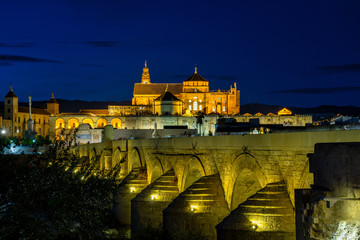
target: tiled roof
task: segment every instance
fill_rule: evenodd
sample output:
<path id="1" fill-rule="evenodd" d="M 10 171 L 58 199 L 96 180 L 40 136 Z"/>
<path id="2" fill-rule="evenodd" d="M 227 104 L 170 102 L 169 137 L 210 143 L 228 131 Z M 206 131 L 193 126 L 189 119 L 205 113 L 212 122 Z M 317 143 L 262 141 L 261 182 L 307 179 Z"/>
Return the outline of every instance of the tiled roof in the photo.
<path id="1" fill-rule="evenodd" d="M 49 101 L 48 103 L 58 103 L 54 97 L 52 97 Z"/>
<path id="2" fill-rule="evenodd" d="M 31 112 L 34 114 L 50 115 L 51 115 L 47 110 L 43 109 L 35 108 L 31 108 Z M 28 107 L 18 106 L 18 112 L 27 113 L 29 113 L 29 109 Z"/>
<path id="3" fill-rule="evenodd" d="M 184 81 L 206 81 L 207 83 L 207 80 L 203 78 L 203 77 L 196 73 L 195 73 L 187 79 Z"/>
<path id="4" fill-rule="evenodd" d="M 168 86 L 168 91 L 176 95 L 181 93 L 182 91 L 182 87 L 183 87 L 182 83 L 155 83 L 147 84 L 135 83 L 134 90 L 134 95 L 160 95 L 164 93 L 167 86 Z"/>
<path id="5" fill-rule="evenodd" d="M 5 97 L 17 97 L 15 94 L 12 90 L 10 90 Z"/>
<path id="6" fill-rule="evenodd" d="M 157 100 L 164 101 L 181 101 L 170 92 L 169 91 L 165 91 L 162 95 L 155 99 L 155 101 L 159 101 Z"/>
<path id="7" fill-rule="evenodd" d="M 108 109 L 80 109 L 80 112 L 78 113 L 82 114 L 91 113 L 96 115 L 99 114 L 109 114 Z"/>

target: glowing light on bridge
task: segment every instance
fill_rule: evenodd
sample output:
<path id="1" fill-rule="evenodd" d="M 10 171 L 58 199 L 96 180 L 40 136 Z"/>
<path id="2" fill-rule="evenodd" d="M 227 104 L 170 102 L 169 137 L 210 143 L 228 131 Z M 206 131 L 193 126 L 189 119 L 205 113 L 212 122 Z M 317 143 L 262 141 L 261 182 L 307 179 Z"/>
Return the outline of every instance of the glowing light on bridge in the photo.
<path id="1" fill-rule="evenodd" d="M 191 205 L 190 208 L 191 212 L 196 212 L 194 211 L 198 210 L 198 206 L 196 205 Z"/>
<path id="2" fill-rule="evenodd" d="M 155 200 L 158 199 L 159 196 L 155 194 L 152 194 L 151 196 L 151 200 Z"/>
<path id="3" fill-rule="evenodd" d="M 252 221 L 251 222 L 251 227 L 253 231 L 254 229 L 254 231 L 258 229 L 261 225 L 259 222 L 259 221 L 254 220 Z"/>
<path id="4" fill-rule="evenodd" d="M 135 188 L 133 187 L 128 188 L 130 189 L 130 193 L 131 193 L 135 192 Z"/>

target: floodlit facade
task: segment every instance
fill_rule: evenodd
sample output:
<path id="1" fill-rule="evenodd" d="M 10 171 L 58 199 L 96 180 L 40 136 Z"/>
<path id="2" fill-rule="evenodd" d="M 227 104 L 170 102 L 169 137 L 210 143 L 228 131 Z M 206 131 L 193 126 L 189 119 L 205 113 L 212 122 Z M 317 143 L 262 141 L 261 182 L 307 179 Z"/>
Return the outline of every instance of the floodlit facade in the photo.
<path id="1" fill-rule="evenodd" d="M 134 88 L 134 92 L 132 101 L 132 105 L 139 106 L 153 106 L 155 100 L 166 92 L 169 92 L 182 102 L 182 110 L 180 114 L 185 114 L 188 112 L 195 114 L 198 112 L 203 112 L 206 114 L 212 114 L 210 113 L 225 115 L 232 115 L 239 114 L 240 110 L 240 91 L 237 89 L 236 84 L 227 91 L 219 91 L 221 90 L 213 91 L 209 90 L 209 83 L 207 80 L 197 73 L 197 69 L 195 66 L 195 73 L 181 83 L 151 83 L 149 71 L 146 61 L 143 70 L 141 83 L 135 83 Z M 153 114 L 161 114 L 156 107 L 152 109 Z"/>
<path id="2" fill-rule="evenodd" d="M 10 90 L 6 95 L 4 99 L 4 114 L 2 122 L 2 134 L 3 134 L 9 137 L 23 137 L 24 133 L 27 129 L 27 120 L 29 120 L 29 107 L 18 106 L 18 98 L 14 92 L 10 84 Z M 47 109 L 31 108 L 31 116 L 34 125 L 33 130 L 39 135 L 45 137 L 49 135 L 49 120 L 51 115 L 59 115 L 59 105 L 55 99 L 53 95 L 52 96 L 47 104 Z"/>

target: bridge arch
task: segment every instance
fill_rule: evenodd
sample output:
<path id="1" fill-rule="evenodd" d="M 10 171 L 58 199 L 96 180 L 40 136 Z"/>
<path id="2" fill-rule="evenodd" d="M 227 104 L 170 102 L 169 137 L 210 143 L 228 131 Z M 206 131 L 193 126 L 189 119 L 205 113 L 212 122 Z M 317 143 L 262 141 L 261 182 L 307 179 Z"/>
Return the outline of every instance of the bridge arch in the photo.
<path id="1" fill-rule="evenodd" d="M 181 181 L 179 181 L 179 188 L 180 192 L 184 191 L 203 176 L 206 176 L 205 170 L 203 165 L 201 161 L 197 156 L 193 155 L 194 156 L 191 156 L 187 162 L 183 171 L 183 173 Z"/>
<path id="2" fill-rule="evenodd" d="M 146 166 L 147 164 L 148 181 L 150 185 L 153 182 L 162 175 L 164 174 L 164 167 L 161 161 L 158 157 L 155 157 L 150 160 L 148 160 Z"/>
<path id="3" fill-rule="evenodd" d="M 137 168 L 142 167 L 142 163 L 140 154 L 139 149 L 135 147 L 131 150 L 130 155 L 128 161 L 128 171 L 130 172 L 133 168 Z"/>
<path id="4" fill-rule="evenodd" d="M 126 176 L 128 173 L 128 166 L 127 155 L 126 157 L 127 152 L 121 152 L 120 148 L 116 148 L 116 149 L 113 154 L 112 161 L 113 161 L 113 165 L 114 167 L 118 165 L 120 165 L 120 175 L 122 176 Z"/>
<path id="5" fill-rule="evenodd" d="M 234 209 L 248 198 L 264 187 L 266 181 L 265 176 L 261 170 L 261 168 L 254 156 L 248 153 L 243 153 L 238 155 L 231 164 L 232 168 L 227 180 L 228 182 L 228 191 L 225 192 L 225 196 L 229 206 L 230 210 Z"/>
<path id="6" fill-rule="evenodd" d="M 101 153 L 100 160 L 99 158 L 100 165 L 100 169 L 103 170 L 109 171 L 112 170 L 113 166 L 112 161 L 112 155 L 111 150 L 107 149 L 104 149 Z"/>

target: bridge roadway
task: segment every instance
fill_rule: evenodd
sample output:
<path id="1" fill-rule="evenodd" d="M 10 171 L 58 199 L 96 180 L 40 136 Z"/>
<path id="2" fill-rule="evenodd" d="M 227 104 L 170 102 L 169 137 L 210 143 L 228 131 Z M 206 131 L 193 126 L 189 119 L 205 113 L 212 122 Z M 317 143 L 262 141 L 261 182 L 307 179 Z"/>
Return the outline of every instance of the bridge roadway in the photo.
<path id="1" fill-rule="evenodd" d="M 103 143 L 81 145 L 74 148 L 74 152 L 83 157 L 98 161 L 100 169 L 109 169 L 121 163 L 121 176 L 123 180 L 119 187 L 118 193 L 114 200 L 114 213 L 121 224 L 131 224 L 132 232 L 141 232 L 149 226 L 160 227 L 169 235 L 175 237 L 199 233 L 216 240 L 219 230 L 222 236 L 236 236 L 240 239 L 251 239 L 256 234 L 263 238 L 290 239 L 294 237 L 295 229 L 293 208 L 294 204 L 294 188 L 309 188 L 313 181 L 313 177 L 309 170 L 308 154 L 314 152 L 315 143 L 336 142 L 360 142 L 360 130 L 278 133 L 259 135 L 238 135 L 124 140 L 112 141 L 112 127 L 107 125 Z"/>

